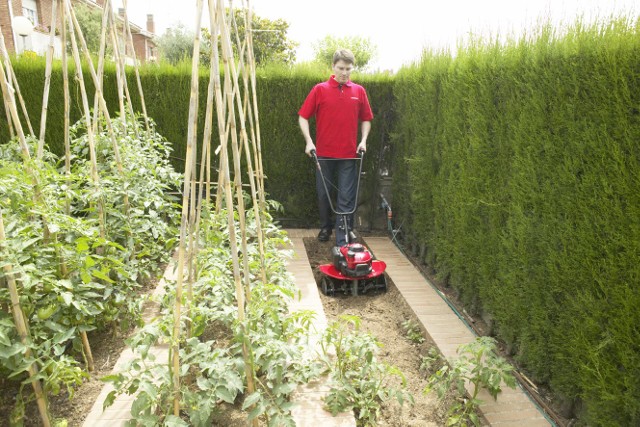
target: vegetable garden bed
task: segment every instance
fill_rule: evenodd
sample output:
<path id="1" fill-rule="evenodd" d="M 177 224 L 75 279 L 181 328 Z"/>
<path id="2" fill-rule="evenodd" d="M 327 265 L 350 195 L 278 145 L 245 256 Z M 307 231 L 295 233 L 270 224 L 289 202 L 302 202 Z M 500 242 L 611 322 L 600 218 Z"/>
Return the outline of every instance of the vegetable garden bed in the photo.
<path id="1" fill-rule="evenodd" d="M 357 316 L 361 321 L 361 331 L 370 334 L 378 340 L 381 345 L 377 356 L 381 362 L 394 366 L 402 372 L 407 381 L 406 390 L 414 396 L 415 406 L 400 405 L 394 400 L 382 405 L 381 415 L 377 425 L 384 426 L 443 426 L 446 422 L 447 402 L 442 403 L 432 394 L 423 394 L 427 381 L 427 376 L 431 373 L 423 366 L 423 358 L 435 350 L 433 342 L 425 337 L 420 330 L 419 322 L 391 279 L 387 277 L 388 288 L 387 292 L 372 291 L 364 295 L 354 296 L 337 293 L 336 296 L 326 296 L 319 291 L 328 323 L 336 321 L 343 315 Z M 333 242 L 320 242 L 314 238 L 304 238 L 305 247 L 317 284 L 321 282 L 321 274 L 317 266 L 331 262 L 330 252 Z M 396 387 L 401 387 L 401 380 L 396 377 L 393 381 Z"/>

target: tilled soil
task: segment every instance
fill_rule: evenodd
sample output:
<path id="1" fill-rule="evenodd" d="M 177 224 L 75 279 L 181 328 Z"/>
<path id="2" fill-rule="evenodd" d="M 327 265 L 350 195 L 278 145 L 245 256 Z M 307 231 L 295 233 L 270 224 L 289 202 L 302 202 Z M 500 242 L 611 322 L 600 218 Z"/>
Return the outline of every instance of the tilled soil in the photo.
<path id="1" fill-rule="evenodd" d="M 395 402 L 384 405 L 382 412 L 382 418 L 378 420 L 378 426 L 425 426 L 444 426 L 446 422 L 445 416 L 446 408 L 433 394 L 425 395 L 423 391 L 427 382 L 427 373 L 420 369 L 422 359 L 434 345 L 426 336 L 421 344 L 410 341 L 402 324 L 408 321 L 419 326 L 418 320 L 392 281 L 387 277 L 387 291 L 371 291 L 363 295 L 354 296 L 338 293 L 334 296 L 326 296 L 319 291 L 328 322 L 335 320 L 341 315 L 346 314 L 358 316 L 362 321 L 361 328 L 372 335 L 383 344 L 377 359 L 399 368 L 407 379 L 407 389 L 415 398 L 415 405 L 401 407 Z M 331 248 L 334 242 L 320 242 L 314 238 L 305 238 L 304 242 L 317 284 L 321 283 L 322 275 L 317 266 L 331 262 Z"/>

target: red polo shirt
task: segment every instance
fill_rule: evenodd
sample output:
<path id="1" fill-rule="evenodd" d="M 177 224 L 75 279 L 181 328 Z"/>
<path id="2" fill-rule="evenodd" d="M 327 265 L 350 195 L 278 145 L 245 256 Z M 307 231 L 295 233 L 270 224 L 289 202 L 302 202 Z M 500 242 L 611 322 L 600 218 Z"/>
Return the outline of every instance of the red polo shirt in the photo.
<path id="1" fill-rule="evenodd" d="M 317 84 L 310 92 L 299 111 L 298 114 L 307 120 L 314 116 L 316 117 L 316 152 L 319 157 L 350 158 L 356 155 L 359 121 L 370 121 L 374 118 L 365 89 L 361 86 L 350 81 L 340 86 L 333 75 L 328 81 Z"/>

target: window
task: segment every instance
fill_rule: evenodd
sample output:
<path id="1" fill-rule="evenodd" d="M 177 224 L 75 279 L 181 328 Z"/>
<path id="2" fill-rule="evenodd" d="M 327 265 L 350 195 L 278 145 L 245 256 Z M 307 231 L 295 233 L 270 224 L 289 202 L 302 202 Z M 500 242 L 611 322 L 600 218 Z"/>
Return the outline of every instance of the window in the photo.
<path id="1" fill-rule="evenodd" d="M 37 4 L 36 0 L 22 0 L 22 10 L 23 16 L 27 17 L 34 25 L 38 25 L 39 21 L 38 20 Z"/>

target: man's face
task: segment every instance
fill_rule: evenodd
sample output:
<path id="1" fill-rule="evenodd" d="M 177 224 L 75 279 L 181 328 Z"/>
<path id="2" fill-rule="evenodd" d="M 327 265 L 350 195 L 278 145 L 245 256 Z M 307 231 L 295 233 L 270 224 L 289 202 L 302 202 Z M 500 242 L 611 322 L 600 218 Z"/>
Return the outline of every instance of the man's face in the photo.
<path id="1" fill-rule="evenodd" d="M 353 64 L 348 63 L 343 60 L 338 60 L 332 67 L 333 73 L 335 74 L 335 78 L 338 83 L 343 84 L 347 83 L 349 80 L 350 74 L 353 69 Z"/>

